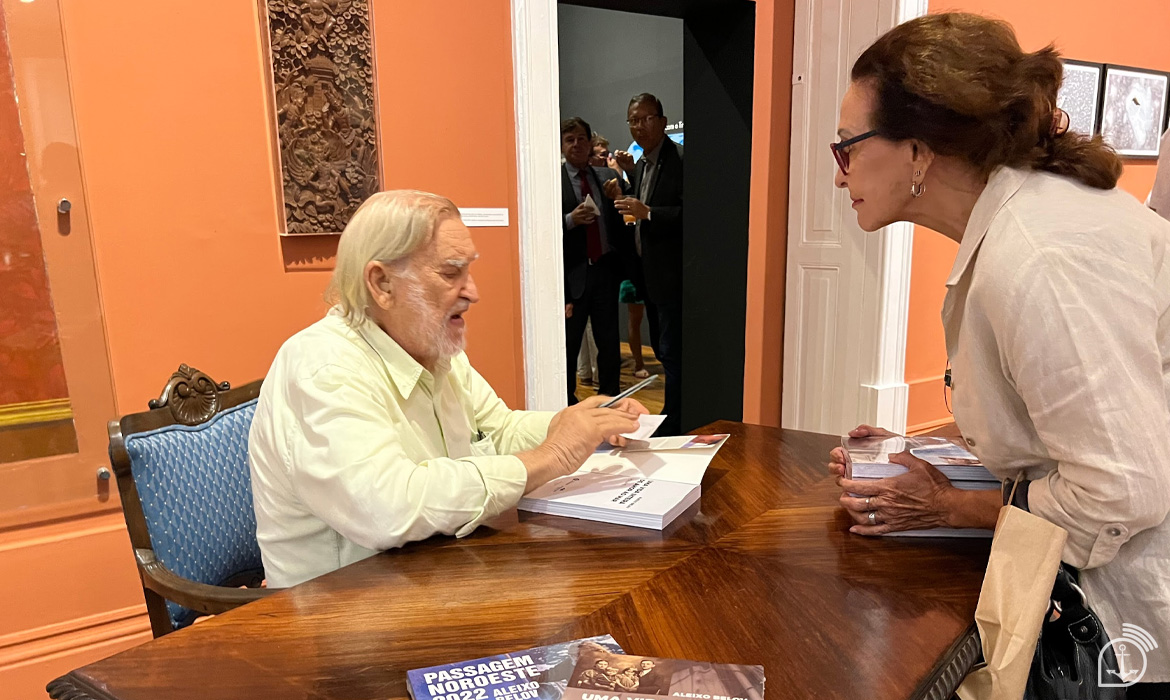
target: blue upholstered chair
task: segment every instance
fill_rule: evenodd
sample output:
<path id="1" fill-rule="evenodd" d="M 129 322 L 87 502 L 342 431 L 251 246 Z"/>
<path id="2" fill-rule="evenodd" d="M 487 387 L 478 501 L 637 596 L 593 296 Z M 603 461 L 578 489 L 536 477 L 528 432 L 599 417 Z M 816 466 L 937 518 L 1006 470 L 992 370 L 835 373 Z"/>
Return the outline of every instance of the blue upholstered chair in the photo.
<path id="1" fill-rule="evenodd" d="M 218 385 L 203 373 L 182 364 L 170 380 L 159 399 L 150 401 L 150 411 L 128 415 L 109 423 L 110 456 L 122 500 L 123 510 L 142 582 L 153 633 L 155 638 L 190 624 L 201 615 L 221 613 L 269 594 L 271 590 L 259 587 L 264 577 L 256 531 L 247 454 L 248 435 L 261 383 L 257 381 L 233 390 L 225 383 Z"/>

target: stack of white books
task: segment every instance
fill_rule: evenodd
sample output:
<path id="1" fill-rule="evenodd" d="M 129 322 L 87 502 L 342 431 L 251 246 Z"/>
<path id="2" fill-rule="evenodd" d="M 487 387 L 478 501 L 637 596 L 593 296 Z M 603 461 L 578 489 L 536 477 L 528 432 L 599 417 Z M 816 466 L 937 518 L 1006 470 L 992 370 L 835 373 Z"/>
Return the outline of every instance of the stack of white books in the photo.
<path id="1" fill-rule="evenodd" d="M 661 530 L 697 501 L 701 494 L 701 481 L 706 469 L 729 435 L 710 435 L 649 438 L 665 416 L 642 416 L 640 430 L 628 435 L 629 443 L 620 449 L 603 443 L 585 462 L 577 472 L 551 481 L 523 497 L 517 506 L 521 510 Z"/>
<path id="2" fill-rule="evenodd" d="M 929 463 L 945 475 L 954 487 L 966 490 L 1000 490 L 1001 484 L 965 446 L 959 438 L 924 437 L 894 437 L 854 438 L 844 436 L 841 441 L 846 453 L 846 477 L 858 481 L 883 479 L 897 476 L 906 472 L 906 467 L 889 461 L 890 456 L 908 451 L 911 455 Z M 960 529 L 938 528 L 889 533 L 890 536 L 909 537 L 990 537 L 994 531 L 985 529 Z"/>

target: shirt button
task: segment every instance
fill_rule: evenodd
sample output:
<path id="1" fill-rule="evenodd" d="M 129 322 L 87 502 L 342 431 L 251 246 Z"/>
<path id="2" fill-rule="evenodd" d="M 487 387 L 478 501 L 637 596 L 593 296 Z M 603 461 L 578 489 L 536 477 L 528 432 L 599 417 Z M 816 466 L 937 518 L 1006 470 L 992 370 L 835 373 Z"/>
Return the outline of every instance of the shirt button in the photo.
<path id="1" fill-rule="evenodd" d="M 1119 528 L 1113 527 L 1108 529 L 1108 534 L 1114 537 L 1118 537 L 1121 533 Z"/>
<path id="2" fill-rule="evenodd" d="M 975 442 L 972 438 L 966 438 L 966 442 L 969 446 L 974 447 L 976 443 Z"/>

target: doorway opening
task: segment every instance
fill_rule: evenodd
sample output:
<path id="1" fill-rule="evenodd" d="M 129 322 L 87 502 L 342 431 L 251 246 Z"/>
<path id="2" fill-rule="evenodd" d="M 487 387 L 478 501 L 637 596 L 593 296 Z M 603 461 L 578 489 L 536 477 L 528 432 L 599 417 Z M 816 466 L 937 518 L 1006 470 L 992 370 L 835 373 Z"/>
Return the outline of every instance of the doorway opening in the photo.
<path id="1" fill-rule="evenodd" d="M 748 0 L 561 0 L 558 6 L 560 118 L 581 117 L 609 140 L 610 150 L 640 152 L 626 119 L 632 96 L 652 92 L 662 104 L 667 137 L 682 147 L 684 165 L 681 192 L 685 192 L 681 232 L 681 385 L 678 429 L 685 432 L 718 419 L 742 420 L 743 408 L 749 200 L 756 7 Z M 654 366 L 649 319 L 642 321 L 643 354 L 648 367 Z M 627 306 L 619 304 L 621 343 L 627 349 Z M 634 380 L 630 367 L 625 367 L 623 388 Z M 654 264 L 647 256 L 637 263 Z M 576 365 L 565 369 L 576 374 Z"/>

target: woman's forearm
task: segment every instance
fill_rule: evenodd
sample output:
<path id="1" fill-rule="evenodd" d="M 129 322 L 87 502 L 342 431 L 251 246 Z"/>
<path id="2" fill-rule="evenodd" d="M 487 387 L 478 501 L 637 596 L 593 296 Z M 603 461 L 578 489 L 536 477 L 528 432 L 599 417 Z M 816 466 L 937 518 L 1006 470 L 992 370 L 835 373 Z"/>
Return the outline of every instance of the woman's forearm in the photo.
<path id="1" fill-rule="evenodd" d="M 988 490 L 970 491 L 955 488 L 949 491 L 947 498 L 943 504 L 943 513 L 948 526 L 954 528 L 971 528 L 994 529 L 1002 504 L 1002 496 L 999 490 Z"/>

